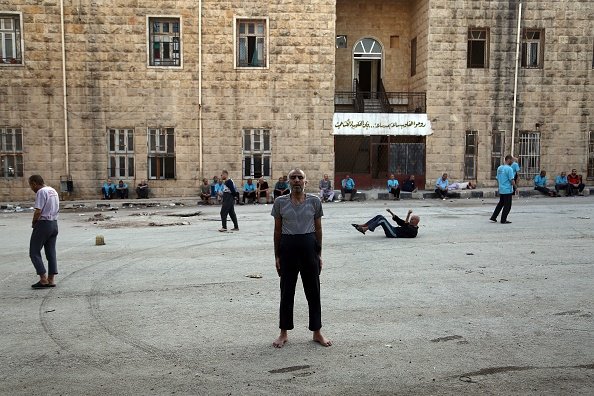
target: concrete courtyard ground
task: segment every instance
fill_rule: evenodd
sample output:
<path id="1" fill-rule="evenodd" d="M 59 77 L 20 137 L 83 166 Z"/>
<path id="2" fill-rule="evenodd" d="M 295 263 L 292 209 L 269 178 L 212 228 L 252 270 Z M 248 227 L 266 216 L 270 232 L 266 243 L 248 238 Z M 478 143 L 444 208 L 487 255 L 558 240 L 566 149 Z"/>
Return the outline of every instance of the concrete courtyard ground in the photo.
<path id="1" fill-rule="evenodd" d="M 1 395 L 158 395 L 169 394 L 224 395 L 351 395 L 374 394 L 455 395 L 498 394 L 521 395 L 591 395 L 594 388 L 594 197 L 514 199 L 509 225 L 488 222 L 496 199 L 377 201 L 324 204 L 324 267 L 321 278 L 324 333 L 335 342 L 329 349 L 312 342 L 307 326 L 307 306 L 300 284 L 296 297 L 295 327 L 285 348 L 275 350 L 270 344 L 277 335 L 279 285 L 273 258 L 271 205 L 237 206 L 240 232 L 219 234 L 219 207 L 167 206 L 110 210 L 64 210 L 60 216 L 58 287 L 51 289 L 31 290 L 36 278 L 28 257 L 31 212 L 0 212 L 0 310 Z M 421 216 L 421 228 L 417 239 L 386 239 L 381 230 L 363 235 L 350 227 L 389 208 L 404 216 L 409 207 Z M 106 245 L 95 246 L 97 235 L 103 235 Z"/>

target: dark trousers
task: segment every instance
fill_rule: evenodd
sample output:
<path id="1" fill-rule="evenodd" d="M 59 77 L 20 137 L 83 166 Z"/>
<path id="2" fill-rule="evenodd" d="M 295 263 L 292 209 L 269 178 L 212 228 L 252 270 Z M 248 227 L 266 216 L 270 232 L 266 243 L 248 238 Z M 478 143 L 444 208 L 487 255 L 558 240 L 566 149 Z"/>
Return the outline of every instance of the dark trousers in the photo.
<path id="1" fill-rule="evenodd" d="M 148 198 L 148 194 L 149 192 L 148 188 L 138 188 L 140 187 L 136 188 L 137 197 L 140 199 L 144 199 Z"/>
<path id="2" fill-rule="evenodd" d="M 128 199 L 128 190 L 127 188 L 125 189 L 116 189 L 117 196 L 121 199 Z"/>
<path id="3" fill-rule="evenodd" d="M 223 195 L 222 205 L 220 213 L 222 222 L 222 228 L 227 229 L 227 216 L 229 215 L 234 225 L 234 228 L 239 228 L 238 225 L 237 219 L 234 208 L 235 201 L 235 197 L 230 193 L 225 192 Z"/>
<path id="4" fill-rule="evenodd" d="M 572 184 L 568 184 L 568 195 L 575 195 L 582 192 L 584 190 L 585 186 L 585 184 L 584 183 L 580 183 L 579 182 L 578 187 L 574 187 Z"/>
<path id="5" fill-rule="evenodd" d="M 256 199 L 256 192 L 254 191 L 248 192 L 244 191 L 243 194 L 243 203 L 245 203 L 247 199 L 251 199 L 255 201 Z"/>
<path id="6" fill-rule="evenodd" d="M 507 221 L 507 217 L 511 209 L 512 205 L 512 199 L 513 193 L 508 194 L 499 194 L 499 201 L 490 219 L 496 221 L 498 216 L 503 208 L 501 219 L 502 224 Z"/>
<path id="7" fill-rule="evenodd" d="M 556 184 L 555 187 L 556 192 L 559 193 L 560 190 L 564 190 L 566 191 L 566 195 L 569 195 L 569 191 L 568 184 L 563 183 L 561 184 Z"/>
<path id="8" fill-rule="evenodd" d="M 377 215 L 366 223 L 368 230 L 372 232 L 380 225 L 383 229 L 386 237 L 391 238 L 397 238 L 396 230 L 395 232 L 396 227 L 392 226 L 389 222 L 385 217 L 381 215 Z"/>
<path id="9" fill-rule="evenodd" d="M 46 274 L 46 271 L 41 254 L 41 250 L 43 247 L 48 263 L 48 269 L 47 274 L 52 275 L 57 274 L 56 242 L 58 234 L 58 225 L 57 221 L 39 220 L 35 225 L 31 234 L 29 252 L 30 258 L 38 275 Z"/>
<path id="10" fill-rule="evenodd" d="M 350 189 L 342 188 L 341 191 L 342 196 L 342 200 L 346 200 L 346 194 L 350 193 L 351 194 L 350 201 L 353 201 L 356 195 L 357 191 L 356 189 Z"/>
<path id="11" fill-rule="evenodd" d="M 392 187 L 389 192 L 395 196 L 395 198 L 399 199 L 400 195 L 400 187 Z"/>
<path id="12" fill-rule="evenodd" d="M 280 287 L 281 295 L 279 328 L 283 330 L 292 330 L 294 326 L 293 320 L 294 298 L 298 275 L 300 274 L 309 308 L 309 330 L 314 331 L 321 329 L 321 311 L 319 275 L 320 271 L 319 262 L 319 248 L 314 233 L 309 234 L 291 235 L 282 234 L 280 245 Z"/>
<path id="13" fill-rule="evenodd" d="M 534 189 L 546 195 L 551 195 L 551 190 L 546 187 L 539 186 L 535 186 L 535 188 Z"/>
<path id="14" fill-rule="evenodd" d="M 437 194 L 438 198 L 446 198 L 448 194 L 447 190 L 442 190 L 436 187 L 435 192 Z"/>
<path id="15" fill-rule="evenodd" d="M 115 193 L 115 187 L 112 187 L 108 188 L 102 187 L 102 193 L 105 199 L 112 199 Z"/>

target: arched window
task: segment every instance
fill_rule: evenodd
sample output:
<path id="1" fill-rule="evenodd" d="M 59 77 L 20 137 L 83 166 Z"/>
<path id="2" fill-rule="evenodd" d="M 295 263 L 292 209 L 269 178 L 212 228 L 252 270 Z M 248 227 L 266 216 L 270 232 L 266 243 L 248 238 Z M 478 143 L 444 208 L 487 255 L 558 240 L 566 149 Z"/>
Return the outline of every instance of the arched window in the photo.
<path id="1" fill-rule="evenodd" d="M 369 38 L 365 38 L 358 41 L 355 45 L 353 54 L 354 58 L 365 59 L 382 59 L 382 47 L 380 43 L 373 39 Z"/>

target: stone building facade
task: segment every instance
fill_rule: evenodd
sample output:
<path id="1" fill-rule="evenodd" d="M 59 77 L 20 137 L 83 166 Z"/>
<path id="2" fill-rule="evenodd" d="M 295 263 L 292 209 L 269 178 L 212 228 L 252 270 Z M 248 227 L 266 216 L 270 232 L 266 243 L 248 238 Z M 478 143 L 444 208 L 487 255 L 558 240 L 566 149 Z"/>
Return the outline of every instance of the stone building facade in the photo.
<path id="1" fill-rule="evenodd" d="M 444 170 L 454 179 L 475 179 L 482 186 L 494 186 L 493 170 L 507 152 L 521 157 L 523 183 L 527 184 L 535 171 L 543 167 L 552 175 L 575 167 L 586 177 L 594 177 L 593 91 L 590 85 L 594 70 L 594 21 L 591 1 L 522 1 L 519 72 L 515 73 L 518 0 L 447 1 L 443 0 L 286 0 L 273 2 L 262 0 L 143 1 L 115 0 L 107 3 L 88 0 L 0 0 L 0 161 L 0 201 L 31 198 L 26 177 L 39 172 L 49 184 L 71 190 L 72 198 L 96 198 L 104 178 L 125 179 L 131 186 L 147 178 L 154 196 L 195 196 L 200 178 L 211 178 L 227 168 L 236 182 L 261 175 L 273 181 L 294 166 L 302 167 L 314 181 L 329 172 L 338 182 L 346 172 L 355 175 L 362 188 L 381 185 L 390 172 L 401 178 L 413 173 L 429 187 Z"/>

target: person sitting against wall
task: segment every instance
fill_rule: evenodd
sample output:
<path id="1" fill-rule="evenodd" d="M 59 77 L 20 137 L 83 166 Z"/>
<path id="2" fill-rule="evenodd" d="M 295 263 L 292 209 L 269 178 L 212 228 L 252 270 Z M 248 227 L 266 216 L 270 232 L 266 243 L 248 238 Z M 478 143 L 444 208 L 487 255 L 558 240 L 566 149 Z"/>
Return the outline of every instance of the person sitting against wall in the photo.
<path id="1" fill-rule="evenodd" d="M 142 180 L 136 187 L 137 199 L 148 199 L 149 193 L 149 188 L 148 184 L 146 180 Z"/>
<path id="2" fill-rule="evenodd" d="M 253 182 L 253 178 L 248 178 L 246 182 L 243 187 L 243 203 L 244 205 L 246 203 L 246 199 L 249 200 L 251 199 L 253 203 L 256 203 L 257 199 L 256 186 Z"/>
<path id="3" fill-rule="evenodd" d="M 323 179 L 320 180 L 319 185 L 319 190 L 320 200 L 323 202 L 332 202 L 334 199 L 334 191 L 332 188 L 332 182 L 329 178 L 328 174 L 324 174 Z"/>
<path id="4" fill-rule="evenodd" d="M 123 180 L 119 180 L 118 184 L 116 186 L 116 193 L 119 199 L 128 199 L 128 185 Z"/>
<path id="5" fill-rule="evenodd" d="M 116 190 L 116 187 L 112 180 L 108 178 L 104 183 L 102 187 L 102 192 L 103 198 L 101 199 L 112 199 L 115 194 Z"/>
<path id="6" fill-rule="evenodd" d="M 214 194 L 217 203 L 220 204 L 222 203 L 224 190 L 224 181 L 218 177 L 214 176 L 216 177 L 212 179 L 217 181 L 214 187 L 215 195 Z"/>
<path id="7" fill-rule="evenodd" d="M 438 178 L 435 184 L 435 192 L 438 198 L 440 198 L 443 200 L 447 199 L 448 193 L 448 188 L 449 184 L 448 175 L 447 173 L 443 173 L 442 177 Z"/>
<path id="8" fill-rule="evenodd" d="M 290 193 L 290 189 L 287 180 L 286 182 L 283 176 L 279 177 L 278 181 L 275 185 L 273 195 L 274 193 L 274 199 L 278 198 L 279 196 L 286 195 Z"/>
<path id="9" fill-rule="evenodd" d="M 388 193 L 392 194 L 393 195 L 395 200 L 400 200 L 400 188 L 398 180 L 396 179 L 394 174 L 391 174 L 388 180 L 387 181 L 387 187 Z"/>
<path id="10" fill-rule="evenodd" d="M 572 172 L 567 176 L 568 180 L 568 195 L 582 195 L 585 185 L 582 181 L 582 175 L 578 175 L 576 169 L 572 169 Z"/>
<path id="11" fill-rule="evenodd" d="M 356 195 L 357 191 L 355 187 L 355 181 L 347 174 L 343 180 L 342 178 L 341 184 L 341 188 L 342 200 L 346 200 L 346 193 L 350 194 L 350 201 L 353 201 Z"/>
<path id="12" fill-rule="evenodd" d="M 534 189 L 548 196 L 554 197 L 556 196 L 556 192 L 551 190 L 546 187 L 547 183 L 546 171 L 545 170 L 541 170 L 539 175 L 534 176 Z"/>
<path id="13" fill-rule="evenodd" d="M 210 204 L 211 192 L 211 187 L 207 178 L 203 178 L 202 183 L 200 187 L 200 194 L 201 202 L 198 203 L 206 204 L 206 205 Z"/>
<path id="14" fill-rule="evenodd" d="M 476 183 L 471 181 L 467 181 L 469 182 L 456 182 L 449 185 L 448 184 L 447 190 L 450 191 L 454 190 L 471 189 L 476 189 Z"/>
<path id="15" fill-rule="evenodd" d="M 415 182 L 415 177 L 414 175 L 410 175 L 408 179 L 403 184 L 401 189 L 402 191 L 411 192 L 416 192 L 417 190 L 417 188 Z"/>
<path id="16" fill-rule="evenodd" d="M 259 200 L 264 197 L 266 199 L 266 203 L 270 203 L 270 194 L 268 182 L 262 177 L 261 176 L 258 180 L 257 185 L 256 194 L 258 198 L 257 200 L 259 204 Z"/>
<path id="17" fill-rule="evenodd" d="M 568 179 L 566 175 L 566 172 L 562 171 L 555 179 L 555 190 L 558 196 L 560 190 L 565 190 L 566 196 L 569 196 Z"/>

